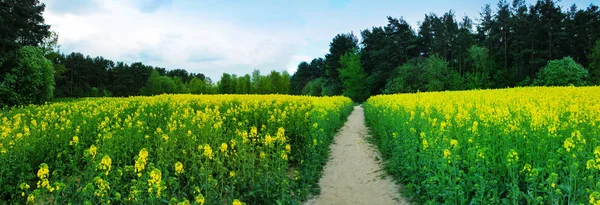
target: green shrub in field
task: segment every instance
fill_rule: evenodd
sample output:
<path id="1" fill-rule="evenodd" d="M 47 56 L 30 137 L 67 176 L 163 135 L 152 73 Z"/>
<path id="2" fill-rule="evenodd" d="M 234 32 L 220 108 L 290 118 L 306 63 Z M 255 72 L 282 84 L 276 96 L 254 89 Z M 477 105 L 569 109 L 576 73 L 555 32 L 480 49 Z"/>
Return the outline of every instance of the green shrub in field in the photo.
<path id="1" fill-rule="evenodd" d="M 8 57 L 6 61 L 0 64 L 0 107 L 7 106 L 34 104 L 41 104 L 52 99 L 54 90 L 54 73 L 52 64 L 44 56 L 40 48 L 30 46 L 26 46 L 17 50 Z"/>
<path id="2" fill-rule="evenodd" d="M 582 66 L 578 64 L 570 57 L 566 57 L 559 60 L 553 60 L 549 61 L 547 65 L 539 72 L 537 78 L 534 80 L 533 85 L 542 86 L 566 86 L 570 85 L 581 86 L 586 85 L 585 81 L 588 76 L 588 71 Z"/>

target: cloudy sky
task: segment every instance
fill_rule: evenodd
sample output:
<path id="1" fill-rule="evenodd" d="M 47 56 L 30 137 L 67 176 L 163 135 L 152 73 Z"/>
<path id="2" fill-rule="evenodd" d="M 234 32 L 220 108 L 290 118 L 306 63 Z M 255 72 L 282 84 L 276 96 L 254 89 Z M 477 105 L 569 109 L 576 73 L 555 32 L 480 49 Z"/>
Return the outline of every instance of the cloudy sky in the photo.
<path id="1" fill-rule="evenodd" d="M 402 17 L 414 26 L 429 12 L 441 14 L 453 8 L 458 17 L 467 15 L 473 19 L 477 18 L 482 7 L 487 3 L 491 3 L 495 9 L 496 0 L 468 0 L 376 1 L 338 0 L 274 1 L 218 0 L 203 1 L 199 0 L 41 0 L 47 5 L 44 16 L 53 31 L 58 32 L 61 51 L 65 53 L 78 52 L 92 56 L 103 56 L 114 61 L 136 62 L 173 69 L 179 68 L 196 73 L 202 73 L 217 81 L 223 72 L 241 75 L 249 73 L 255 68 L 264 73 L 273 70 L 281 71 L 286 70 L 292 74 L 299 62 L 322 56 L 328 51 L 329 42 L 336 34 L 352 32 L 358 36 L 363 29 L 386 25 L 386 16 Z M 561 4 L 565 9 L 575 2 L 582 9 L 597 0 L 562 0 Z"/>

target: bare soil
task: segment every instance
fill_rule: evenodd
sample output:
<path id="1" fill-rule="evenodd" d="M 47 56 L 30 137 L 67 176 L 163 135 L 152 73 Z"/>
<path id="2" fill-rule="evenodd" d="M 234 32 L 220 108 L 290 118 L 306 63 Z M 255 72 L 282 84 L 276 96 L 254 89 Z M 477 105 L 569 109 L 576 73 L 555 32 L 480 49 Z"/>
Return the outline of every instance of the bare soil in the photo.
<path id="1" fill-rule="evenodd" d="M 325 166 L 323 176 L 320 180 L 321 194 L 312 199 L 308 200 L 304 205 L 370 204 L 384 205 L 391 204 L 410 204 L 406 199 L 401 197 L 399 193 L 399 188 L 385 172 L 381 166 L 379 152 L 370 144 L 366 140 L 370 137 L 364 121 L 364 113 L 363 108 L 359 106 L 355 106 L 354 110 L 350 115 L 344 126 L 336 135 L 333 143 L 331 146 L 330 159 Z"/>

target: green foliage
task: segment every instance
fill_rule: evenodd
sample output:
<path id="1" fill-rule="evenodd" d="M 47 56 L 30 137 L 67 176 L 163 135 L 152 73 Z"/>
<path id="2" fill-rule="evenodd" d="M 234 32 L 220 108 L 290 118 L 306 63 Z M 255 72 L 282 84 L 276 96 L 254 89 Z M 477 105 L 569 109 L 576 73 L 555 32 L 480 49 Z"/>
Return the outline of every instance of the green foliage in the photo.
<path id="1" fill-rule="evenodd" d="M 425 87 L 427 91 L 442 91 L 446 89 L 446 84 L 448 81 L 449 71 L 448 62 L 436 55 L 433 55 L 425 60 L 423 64 L 423 69 L 425 77 L 424 76 L 425 82 Z"/>
<path id="2" fill-rule="evenodd" d="M 571 85 L 580 86 L 587 85 L 585 80 L 588 76 L 588 71 L 582 66 L 578 64 L 570 57 L 566 57 L 559 60 L 552 60 L 548 62 L 547 66 L 542 69 L 538 74 L 537 78 L 534 80 L 533 85 L 544 86 L 567 86 Z"/>
<path id="3" fill-rule="evenodd" d="M 343 95 L 350 98 L 355 102 L 363 102 L 369 97 L 369 93 L 365 79 L 367 78 L 367 74 L 364 71 L 361 66 L 360 57 L 356 50 L 355 51 L 347 53 L 340 58 L 340 62 L 341 68 L 339 69 L 340 79 L 342 83 L 343 89 Z"/>
<path id="4" fill-rule="evenodd" d="M 41 104 L 54 98 L 54 76 L 52 64 L 44 57 L 42 52 L 39 48 L 30 46 L 25 46 L 16 51 L 8 57 L 8 60 L 1 65 L 0 80 L 0 107 L 31 104 Z"/>
<path id="5" fill-rule="evenodd" d="M 153 70 L 146 84 L 139 92 L 143 95 L 157 95 L 167 93 L 188 93 L 187 86 L 177 77 L 172 78 L 167 76 L 160 76 L 157 70 Z"/>
<path id="6" fill-rule="evenodd" d="M 325 55 L 325 71 L 323 92 L 322 95 L 325 96 L 331 96 L 340 95 L 342 92 L 342 84 L 339 78 L 339 70 L 341 67 L 340 62 L 340 58 L 348 52 L 358 49 L 358 40 L 356 36 L 352 33 L 346 34 L 339 34 L 335 36 L 330 44 L 329 53 Z"/>
<path id="7" fill-rule="evenodd" d="M 390 77 L 383 92 L 386 93 L 410 93 L 420 91 L 441 91 L 449 89 L 462 89 L 462 85 L 463 80 L 459 73 L 450 69 L 447 62 L 436 54 L 425 59 L 418 59 L 412 60 L 397 68 L 394 75 Z"/>
<path id="8" fill-rule="evenodd" d="M 411 93 L 416 92 L 422 88 L 423 81 L 419 75 L 420 71 L 420 65 L 421 63 L 419 59 L 415 59 L 398 67 L 395 72 L 396 74 L 391 76 L 387 82 L 383 93 L 387 94 L 400 93 Z"/>
<path id="9" fill-rule="evenodd" d="M 213 94 L 215 93 L 213 88 L 214 86 L 207 80 L 202 80 L 198 78 L 192 78 L 192 79 L 189 84 L 188 87 L 191 94 Z"/>
<path id="10" fill-rule="evenodd" d="M 598 39 L 595 44 L 589 57 L 590 61 L 589 67 L 588 70 L 589 71 L 590 79 L 593 84 L 600 85 L 600 39 Z"/>
<path id="11" fill-rule="evenodd" d="M 45 5 L 38 0 L 12 0 L 10 1 L 1 1 L 0 6 L 0 58 L 6 57 L 5 55 L 21 46 L 37 46 L 50 34 L 49 31 L 50 26 L 44 23 L 44 19 L 42 14 L 45 9 Z"/>
<path id="12" fill-rule="evenodd" d="M 232 86 L 232 77 L 231 75 L 227 73 L 223 73 L 223 74 L 221 77 L 221 78 L 217 84 L 218 90 L 220 94 L 234 94 L 235 92 L 235 87 Z"/>
<path id="13" fill-rule="evenodd" d="M 489 50 L 486 48 L 474 45 L 468 51 L 469 59 L 472 64 L 472 70 L 465 74 L 465 81 L 467 89 L 480 89 L 487 88 L 491 87 L 491 74 L 494 70 L 494 62 L 490 59 L 489 54 Z"/>
<path id="14" fill-rule="evenodd" d="M 302 94 L 306 95 L 315 96 L 322 96 L 323 89 L 324 83 L 323 84 L 324 80 L 323 78 L 319 78 L 312 80 L 306 84 L 302 91 Z"/>

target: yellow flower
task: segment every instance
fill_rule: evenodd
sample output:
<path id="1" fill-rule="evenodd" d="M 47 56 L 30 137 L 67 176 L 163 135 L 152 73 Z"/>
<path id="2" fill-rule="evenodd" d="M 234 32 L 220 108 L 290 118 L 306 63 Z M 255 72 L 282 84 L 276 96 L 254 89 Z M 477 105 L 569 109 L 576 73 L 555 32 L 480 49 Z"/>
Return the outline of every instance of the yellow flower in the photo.
<path id="1" fill-rule="evenodd" d="M 572 138 L 568 138 L 564 141 L 563 146 L 566 150 L 568 152 L 570 152 L 571 148 L 574 148 L 575 146 Z"/>
<path id="2" fill-rule="evenodd" d="M 282 153 L 281 156 L 282 159 L 284 160 L 288 160 L 288 155 L 286 153 Z"/>
<path id="3" fill-rule="evenodd" d="M 250 137 L 252 138 L 256 137 L 258 132 L 257 133 L 257 129 L 254 125 L 253 127 L 252 125 L 250 133 Z"/>
<path id="4" fill-rule="evenodd" d="M 422 142 L 423 150 L 426 150 L 429 146 L 428 141 L 425 139 L 423 139 Z"/>
<path id="5" fill-rule="evenodd" d="M 47 164 L 46 163 L 42 163 L 40 166 L 40 168 L 37 173 L 37 175 L 40 179 L 44 179 L 48 178 L 49 174 L 49 169 Z"/>
<path id="6" fill-rule="evenodd" d="M 596 192 L 592 192 L 589 196 L 589 203 L 592 205 L 600 205 L 600 192 L 594 191 Z"/>
<path id="7" fill-rule="evenodd" d="M 108 183 L 109 182 L 98 177 L 95 178 L 95 183 L 97 188 L 98 189 L 94 190 L 94 195 L 98 197 L 103 198 L 107 196 L 110 189 L 110 184 Z"/>
<path id="8" fill-rule="evenodd" d="M 271 134 L 266 134 L 264 144 L 267 145 L 271 145 L 276 139 L 277 138 L 273 138 L 269 135 Z"/>
<path id="9" fill-rule="evenodd" d="M 444 159 L 445 158 L 449 158 L 451 156 L 451 152 L 447 149 L 446 148 L 443 152 Z"/>
<path id="10" fill-rule="evenodd" d="M 522 171 L 520 172 L 528 171 L 528 172 L 532 170 L 532 166 L 530 164 L 526 163 L 524 166 Z"/>
<path id="11" fill-rule="evenodd" d="M 162 174 L 160 170 L 155 168 L 150 172 L 150 179 L 148 179 L 148 184 L 149 188 L 147 192 L 152 193 L 153 190 L 156 189 L 156 196 L 160 196 L 161 195 L 161 191 L 167 187 L 162 186 Z"/>
<path id="12" fill-rule="evenodd" d="M 208 159 L 213 159 L 212 148 L 209 146 L 211 145 L 205 144 L 203 148 L 203 156 L 210 158 Z"/>
<path id="13" fill-rule="evenodd" d="M 34 203 L 35 201 L 35 196 L 33 194 L 29 194 L 27 198 L 27 203 Z"/>
<path id="14" fill-rule="evenodd" d="M 509 166 L 517 163 L 519 159 L 518 153 L 513 149 L 511 149 L 508 153 L 506 157 L 507 162 Z"/>
<path id="15" fill-rule="evenodd" d="M 595 160 L 593 159 L 591 159 L 587 161 L 586 164 L 586 169 L 588 169 L 595 168 L 596 166 Z"/>
<path id="16" fill-rule="evenodd" d="M 97 147 L 95 145 L 91 145 L 89 149 L 88 150 L 89 155 L 93 157 L 91 158 L 94 159 L 97 153 Z"/>
<path id="17" fill-rule="evenodd" d="M 111 169 L 112 160 L 111 159 L 108 155 L 104 155 L 99 164 L 99 169 L 102 170 L 106 170 L 105 175 L 109 175 L 108 174 Z"/>
<path id="18" fill-rule="evenodd" d="M 221 152 L 226 152 L 228 147 L 229 146 L 225 143 L 222 143 L 220 147 Z"/>
<path id="19" fill-rule="evenodd" d="M 79 141 L 79 140 L 78 136 L 74 136 L 70 142 L 69 141 L 69 145 L 77 145 Z"/>
<path id="20" fill-rule="evenodd" d="M 234 199 L 233 203 L 231 204 L 234 205 L 243 205 L 241 201 L 237 199 Z"/>
<path id="21" fill-rule="evenodd" d="M 266 156 L 266 154 L 262 151 L 261 151 L 259 156 L 261 156 L 259 157 L 264 159 Z"/>
<path id="22" fill-rule="evenodd" d="M 478 132 L 478 125 L 480 124 L 476 121 L 474 122 L 473 123 L 473 124 L 471 128 L 471 130 L 473 134 L 477 134 Z"/>
<path id="23" fill-rule="evenodd" d="M 177 175 L 181 174 L 184 170 L 183 165 L 182 163 L 178 161 L 179 162 L 176 162 L 174 166 L 175 168 L 176 173 Z"/>
<path id="24" fill-rule="evenodd" d="M 286 151 L 290 152 L 291 151 L 291 147 L 288 143 L 285 147 Z"/>
<path id="25" fill-rule="evenodd" d="M 195 197 L 196 204 L 197 203 L 201 205 L 203 205 L 205 203 L 205 199 L 203 195 L 200 193 L 196 196 Z"/>
<path id="26" fill-rule="evenodd" d="M 454 139 L 453 138 L 450 142 L 450 146 L 453 147 L 457 146 L 458 145 L 458 141 Z"/>
<path id="27" fill-rule="evenodd" d="M 138 172 L 138 177 L 141 177 L 141 173 L 140 172 L 145 168 L 147 161 L 148 156 L 148 152 L 146 148 L 143 148 L 139 153 L 135 162 L 135 172 Z"/>
<path id="28" fill-rule="evenodd" d="M 230 177 L 235 177 L 236 173 L 234 171 L 230 171 L 229 174 Z"/>

